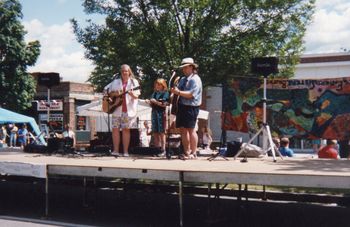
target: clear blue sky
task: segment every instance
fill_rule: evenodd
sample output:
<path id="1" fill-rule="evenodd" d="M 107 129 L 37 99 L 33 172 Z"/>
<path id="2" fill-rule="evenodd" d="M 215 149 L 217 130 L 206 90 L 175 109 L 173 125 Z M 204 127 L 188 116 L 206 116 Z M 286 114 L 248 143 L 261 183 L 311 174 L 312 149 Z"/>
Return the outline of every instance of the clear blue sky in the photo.
<path id="1" fill-rule="evenodd" d="M 84 13 L 82 5 L 82 0 L 19 0 L 22 5 L 22 12 L 24 16 L 23 19 L 26 20 L 38 19 L 45 24 L 49 25 L 54 24 L 62 24 L 68 21 L 72 18 L 81 19 L 79 20 L 85 19 L 93 16 L 89 16 Z"/>
<path id="2" fill-rule="evenodd" d="M 80 25 L 84 26 L 86 19 L 91 19 L 96 23 L 103 23 L 104 17 L 100 15 L 87 15 L 84 11 L 82 4 L 83 0 L 19 0 L 22 6 L 23 17 L 22 21 L 27 32 L 26 41 L 39 40 L 41 44 L 41 53 L 39 59 L 34 67 L 29 68 L 29 72 L 58 72 L 63 79 L 67 81 L 85 82 L 93 68 L 93 64 L 84 57 L 84 48 L 77 42 L 71 26 L 70 19 L 74 18 L 78 21 Z"/>

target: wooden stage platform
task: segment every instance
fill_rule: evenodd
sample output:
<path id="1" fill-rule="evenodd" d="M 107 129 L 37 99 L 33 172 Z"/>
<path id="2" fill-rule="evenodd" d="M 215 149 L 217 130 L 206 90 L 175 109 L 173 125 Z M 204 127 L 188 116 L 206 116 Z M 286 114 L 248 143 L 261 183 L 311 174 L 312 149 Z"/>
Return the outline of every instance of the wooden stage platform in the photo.
<path id="1" fill-rule="evenodd" d="M 185 161 L 174 158 L 170 160 L 163 158 L 143 156 L 122 157 L 116 158 L 109 156 L 94 157 L 88 154 L 83 156 L 75 155 L 56 155 L 36 154 L 1 150 L 0 153 L 0 173 L 36 177 L 43 178 L 47 176 L 54 175 L 97 177 L 128 178 L 174 181 L 179 181 L 179 174 L 183 174 L 183 182 L 222 183 L 249 184 L 262 185 L 291 186 L 326 188 L 335 188 L 350 189 L 350 160 L 334 160 L 320 159 L 308 157 L 300 158 L 285 158 L 282 160 L 278 158 L 277 162 L 273 162 L 272 158 L 268 157 L 261 159 L 253 158 L 249 158 L 247 163 L 240 162 L 241 158 L 235 160 L 231 158 L 227 161 L 219 158 L 209 162 L 206 157 L 199 157 L 198 159 Z"/>
<path id="2" fill-rule="evenodd" d="M 0 152 L 0 173 L 3 174 L 45 178 L 48 182 L 51 176 L 103 177 L 112 178 L 142 179 L 172 181 L 178 182 L 179 188 L 180 226 L 182 225 L 182 190 L 183 184 L 187 182 L 214 183 L 225 183 L 259 185 L 282 186 L 324 188 L 350 189 L 350 160 L 333 160 L 319 159 L 310 157 L 277 159 L 274 163 L 272 157 L 268 157 L 260 159 L 254 158 L 249 158 L 247 163 L 240 162 L 241 158 L 235 160 L 231 157 L 227 161 L 223 159 L 219 158 L 213 161 L 208 161 L 206 157 L 200 157 L 194 160 L 185 160 L 175 159 L 168 160 L 164 158 L 141 156 L 123 157 L 117 158 L 109 156 L 94 157 L 88 154 L 84 155 L 56 155 L 36 154 L 19 152 L 2 149 Z M 47 198 L 49 191 L 47 182 L 46 187 Z M 46 213 L 48 213 L 48 205 L 47 208 Z"/>

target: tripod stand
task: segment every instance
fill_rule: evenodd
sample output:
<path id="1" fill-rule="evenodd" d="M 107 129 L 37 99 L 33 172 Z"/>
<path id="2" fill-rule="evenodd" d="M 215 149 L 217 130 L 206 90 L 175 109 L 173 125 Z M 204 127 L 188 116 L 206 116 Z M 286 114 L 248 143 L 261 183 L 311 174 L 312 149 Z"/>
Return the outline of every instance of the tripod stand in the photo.
<path id="1" fill-rule="evenodd" d="M 234 157 L 235 160 L 243 151 L 246 154 L 245 148 L 254 141 L 254 139 L 262 133 L 263 133 L 263 150 L 266 155 L 270 149 L 273 157 L 273 161 L 276 162 L 276 158 L 275 151 L 277 151 L 277 152 L 281 158 L 282 159 L 283 159 L 281 154 L 278 149 L 275 149 L 274 143 L 273 143 L 269 125 L 267 124 L 266 119 L 266 102 L 267 98 L 266 97 L 266 93 L 267 75 L 264 75 L 263 94 L 263 100 L 262 98 L 263 104 L 263 122 L 261 127 L 255 135 L 240 149 Z M 247 157 L 246 157 L 241 161 L 243 162 L 247 162 Z"/>

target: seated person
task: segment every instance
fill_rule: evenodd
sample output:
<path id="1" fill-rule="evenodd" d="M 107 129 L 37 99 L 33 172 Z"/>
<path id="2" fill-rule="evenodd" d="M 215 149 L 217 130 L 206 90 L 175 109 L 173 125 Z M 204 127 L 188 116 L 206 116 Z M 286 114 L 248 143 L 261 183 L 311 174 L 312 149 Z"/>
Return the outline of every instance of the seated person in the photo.
<path id="1" fill-rule="evenodd" d="M 151 139 L 152 131 L 150 131 L 150 126 L 149 128 L 148 122 L 146 119 L 144 122 L 144 128 L 141 128 L 140 131 L 140 139 L 141 147 L 149 147 L 151 142 Z"/>
<path id="2" fill-rule="evenodd" d="M 212 138 L 212 134 L 211 129 L 206 126 L 205 125 L 202 129 L 202 139 L 201 137 L 202 147 L 204 149 L 210 149 L 210 145 L 211 145 L 213 139 Z"/>
<path id="3" fill-rule="evenodd" d="M 26 146 L 28 141 L 27 138 L 29 132 L 28 132 L 26 124 L 23 124 L 21 128 L 18 131 L 18 141 L 21 147 L 21 149 L 23 149 L 25 145 Z"/>
<path id="4" fill-rule="evenodd" d="M 284 156 L 293 157 L 294 155 L 294 154 L 293 150 L 289 148 L 289 139 L 286 137 L 282 137 L 284 138 L 281 138 L 280 144 L 279 151 L 283 157 Z"/>
<path id="5" fill-rule="evenodd" d="M 327 145 L 321 148 L 318 152 L 318 157 L 320 158 L 337 159 L 338 159 L 338 153 L 336 145 L 337 147 L 337 140 L 327 140 Z"/>
<path id="6" fill-rule="evenodd" d="M 63 131 L 63 138 L 68 139 L 66 140 L 71 140 L 72 144 L 71 143 L 72 148 L 75 148 L 76 144 L 76 140 L 74 131 L 72 129 L 69 124 L 66 124 L 65 127 L 65 131 Z"/>

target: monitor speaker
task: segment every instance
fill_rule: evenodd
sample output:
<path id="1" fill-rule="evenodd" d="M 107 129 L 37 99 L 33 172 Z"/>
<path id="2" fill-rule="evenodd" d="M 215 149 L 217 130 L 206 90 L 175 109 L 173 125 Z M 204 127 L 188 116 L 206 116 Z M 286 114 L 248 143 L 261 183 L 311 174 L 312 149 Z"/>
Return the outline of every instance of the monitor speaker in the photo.
<path id="1" fill-rule="evenodd" d="M 271 74 L 275 74 L 278 73 L 278 58 L 274 57 L 258 57 L 252 59 L 251 71 L 256 74 L 261 74 L 259 75 L 267 76 Z"/>
<path id="2" fill-rule="evenodd" d="M 59 85 L 60 81 L 59 73 L 40 73 L 38 76 L 38 84 L 42 86 L 52 87 L 53 86 Z"/>

